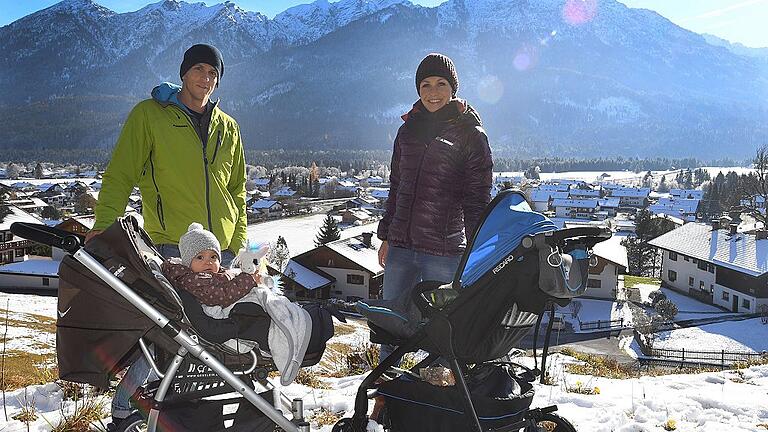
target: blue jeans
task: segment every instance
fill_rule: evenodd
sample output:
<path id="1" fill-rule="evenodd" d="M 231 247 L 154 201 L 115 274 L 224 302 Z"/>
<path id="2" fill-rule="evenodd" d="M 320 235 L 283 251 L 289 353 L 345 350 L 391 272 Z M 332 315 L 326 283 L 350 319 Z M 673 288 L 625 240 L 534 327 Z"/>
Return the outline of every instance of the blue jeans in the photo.
<path id="1" fill-rule="evenodd" d="M 388 252 L 385 264 L 383 287 L 383 299 L 390 300 L 399 297 L 404 290 L 410 290 L 421 281 L 432 280 L 446 283 L 452 281 L 461 259 L 461 255 L 453 256 L 436 256 L 400 247 L 390 246 Z M 389 356 L 397 347 L 390 345 L 380 345 L 380 362 Z"/>
<path id="2" fill-rule="evenodd" d="M 112 417 L 116 419 L 121 419 L 129 416 L 132 412 L 132 408 L 130 404 L 130 398 L 137 388 L 145 383 L 150 377 L 151 368 L 146 358 L 142 354 L 138 359 L 131 364 L 123 377 L 117 386 L 111 405 Z M 166 258 L 176 257 L 180 257 L 180 252 L 177 244 L 158 244 L 156 247 L 162 256 Z M 234 258 L 234 254 L 228 250 L 222 251 L 221 263 L 223 267 L 228 267 Z"/>

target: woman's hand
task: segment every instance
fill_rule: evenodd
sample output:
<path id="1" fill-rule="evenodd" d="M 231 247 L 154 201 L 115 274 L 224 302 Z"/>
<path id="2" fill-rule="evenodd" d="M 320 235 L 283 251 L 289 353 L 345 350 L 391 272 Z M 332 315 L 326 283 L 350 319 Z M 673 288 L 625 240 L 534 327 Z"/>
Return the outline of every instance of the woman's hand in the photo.
<path id="1" fill-rule="evenodd" d="M 383 267 L 385 267 L 385 264 L 388 251 L 388 242 L 385 240 L 382 242 L 378 252 L 378 256 L 379 264 Z"/>

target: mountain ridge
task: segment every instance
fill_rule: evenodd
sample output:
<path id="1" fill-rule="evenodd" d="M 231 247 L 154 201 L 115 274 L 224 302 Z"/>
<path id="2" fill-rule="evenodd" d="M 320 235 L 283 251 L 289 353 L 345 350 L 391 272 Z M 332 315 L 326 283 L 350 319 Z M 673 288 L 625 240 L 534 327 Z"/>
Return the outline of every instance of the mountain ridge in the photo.
<path id="1" fill-rule="evenodd" d="M 631 9 L 614 0 L 604 1 L 594 11 L 570 0 L 519 1 L 481 0 L 451 0 L 431 9 L 402 0 L 344 0 L 332 4 L 324 0 L 290 8 L 271 19 L 228 2 L 212 6 L 167 0 L 148 5 L 136 11 L 118 14 L 90 0 L 66 0 L 0 28 L 0 67 L 9 73 L 0 75 L 0 86 L 9 90 L 0 95 L 0 146 L 43 147 L 112 146 L 120 126 L 118 118 L 162 80 L 179 82 L 178 67 L 185 48 L 196 42 L 212 43 L 223 50 L 227 71 L 215 96 L 222 99 L 222 108 L 239 120 L 248 148 L 389 148 L 402 114 L 417 98 L 413 76 L 417 63 L 428 51 L 443 51 L 455 60 L 460 77 L 459 96 L 467 98 L 482 114 L 495 153 L 529 156 L 592 156 L 598 154 L 633 157 L 710 155 L 714 157 L 743 157 L 768 139 L 768 131 L 760 120 L 768 113 L 768 68 L 761 60 L 721 48 L 651 11 Z M 36 135 L 14 133 L 25 124 L 17 118 L 20 110 L 41 127 Z M 56 130 L 60 128 L 71 130 L 66 141 Z M 69 101 L 81 111 L 71 112 L 63 101 Z"/>

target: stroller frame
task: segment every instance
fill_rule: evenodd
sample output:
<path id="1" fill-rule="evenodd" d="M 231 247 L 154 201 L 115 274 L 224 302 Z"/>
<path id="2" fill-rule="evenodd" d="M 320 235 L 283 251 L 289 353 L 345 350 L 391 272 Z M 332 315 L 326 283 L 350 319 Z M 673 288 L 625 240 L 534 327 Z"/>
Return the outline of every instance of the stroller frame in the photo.
<path id="1" fill-rule="evenodd" d="M 483 427 L 472 400 L 470 390 L 464 377 L 468 362 L 462 362 L 455 353 L 453 341 L 454 331 L 450 316 L 452 312 L 471 300 L 471 296 L 461 294 L 446 309 L 438 309 L 427 303 L 422 297 L 422 293 L 436 288 L 442 285 L 452 285 L 454 289 L 461 289 L 461 277 L 469 259 L 470 252 L 480 230 L 480 227 L 469 242 L 452 281 L 447 284 L 429 281 L 424 281 L 413 287 L 412 298 L 424 317 L 428 318 L 427 322 L 421 325 L 414 335 L 404 340 L 397 341 L 398 347 L 365 377 L 360 385 L 356 397 L 353 417 L 340 420 L 333 428 L 333 432 L 365 432 L 367 423 L 368 398 L 376 395 L 377 381 L 385 375 L 393 371 L 399 376 L 414 370 L 418 376 L 418 370 L 430 365 L 439 358 L 446 360 L 455 378 L 455 384 L 461 394 L 464 415 L 469 418 L 472 432 L 514 432 L 522 430 L 535 430 L 537 422 L 560 420 L 564 421 L 569 429 L 574 427 L 564 419 L 552 413 L 558 409 L 556 405 L 538 408 L 528 408 L 521 420 L 496 428 L 487 428 Z M 552 231 L 547 231 L 525 236 L 517 247 L 528 250 L 533 250 L 537 238 L 542 238 L 549 245 L 559 245 L 577 239 L 591 248 L 594 244 L 611 237 L 610 231 L 601 227 L 579 227 Z M 425 359 L 407 371 L 392 368 L 406 353 L 415 351 L 424 347 L 424 342 L 429 342 L 433 348 Z M 485 210 L 481 220 L 485 220 L 496 204 L 517 191 L 507 190 L 501 192 Z M 544 373 L 537 369 L 531 370 L 509 361 L 499 361 L 526 369 L 525 375 L 530 377 L 532 383 L 538 375 Z M 552 324 L 550 320 L 547 330 L 542 368 L 543 370 Z M 555 307 L 550 303 L 540 315 L 536 325 L 537 332 L 541 316 L 548 308 L 552 313 Z"/>
<path id="2" fill-rule="evenodd" d="M 169 391 L 174 378 L 184 359 L 189 355 L 206 365 L 249 402 L 283 430 L 287 432 L 310 432 L 310 424 L 304 420 L 302 399 L 294 399 L 291 404 L 292 420 L 285 417 L 281 411 L 263 398 L 252 388 L 203 347 L 199 340 L 176 323 L 165 316 L 83 249 L 83 240 L 81 236 L 42 225 L 16 222 L 11 225 L 11 232 L 27 239 L 63 249 L 107 284 L 151 320 L 168 336 L 180 345 L 165 373 L 158 374 L 163 377 L 155 394 L 147 419 L 147 432 L 155 432 L 157 428 L 161 405 Z M 142 339 L 141 339 L 139 343 L 142 353 L 155 371 L 159 371 Z M 285 406 L 285 401 L 281 399 L 281 403 Z"/>

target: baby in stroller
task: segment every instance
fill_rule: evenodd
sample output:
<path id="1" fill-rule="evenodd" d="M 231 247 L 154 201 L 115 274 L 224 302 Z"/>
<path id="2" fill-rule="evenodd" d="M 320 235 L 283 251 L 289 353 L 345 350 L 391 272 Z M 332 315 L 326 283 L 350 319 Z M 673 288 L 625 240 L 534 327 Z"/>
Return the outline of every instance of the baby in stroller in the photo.
<path id="1" fill-rule="evenodd" d="M 221 247 L 214 234 L 198 223 L 192 223 L 179 241 L 180 261 L 172 258 L 163 262 L 162 271 L 175 287 L 189 293 L 201 304 L 203 313 L 217 321 L 195 319 L 195 313 L 189 318 L 206 339 L 222 343 L 238 351 L 254 349 L 255 345 L 249 341 L 258 342 L 258 348 L 264 352 L 270 352 L 276 367 L 281 374 L 281 384 L 288 385 L 295 379 L 310 343 L 312 335 L 312 319 L 306 310 L 263 284 L 266 275 L 242 272 L 236 275 L 220 266 Z M 233 318 L 224 324 L 219 320 Z M 190 304 L 189 299 L 182 298 L 185 304 Z M 313 348 L 322 342 L 315 340 Z"/>

